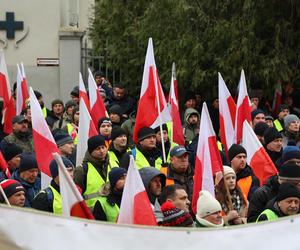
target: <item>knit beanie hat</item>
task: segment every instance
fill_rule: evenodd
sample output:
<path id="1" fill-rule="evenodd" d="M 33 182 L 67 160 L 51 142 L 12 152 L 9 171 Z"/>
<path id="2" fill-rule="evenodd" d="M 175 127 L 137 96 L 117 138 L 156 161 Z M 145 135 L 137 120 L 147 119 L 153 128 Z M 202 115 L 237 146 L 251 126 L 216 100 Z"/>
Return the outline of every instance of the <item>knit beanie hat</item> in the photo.
<path id="1" fill-rule="evenodd" d="M 163 131 L 167 131 L 168 134 L 168 129 L 167 124 L 163 123 L 165 124 L 162 124 L 162 129 Z M 155 133 L 161 132 L 160 131 L 160 126 L 159 126 L 154 129 Z"/>
<path id="2" fill-rule="evenodd" d="M 265 117 L 266 122 L 267 120 L 274 121 L 274 119 L 271 115 L 268 115 L 266 116 Z"/>
<path id="3" fill-rule="evenodd" d="M 155 136 L 156 134 L 154 130 L 155 129 L 153 129 L 149 127 L 142 127 L 138 132 L 138 142 L 139 142 L 151 136 Z"/>
<path id="4" fill-rule="evenodd" d="M 292 114 L 285 116 L 284 121 L 284 123 L 285 129 L 289 129 L 288 128 L 292 122 L 297 121 L 299 122 L 299 118 L 295 115 L 293 114 Z"/>
<path id="5" fill-rule="evenodd" d="M 299 181 L 300 183 L 300 166 L 299 166 L 295 163 L 294 162 L 290 162 L 290 163 L 285 164 L 280 167 L 279 172 L 279 179 L 284 180 L 289 180 L 294 181 L 292 180 Z"/>
<path id="6" fill-rule="evenodd" d="M 105 144 L 105 140 L 103 139 L 101 135 L 95 135 L 97 136 L 93 136 L 88 139 L 88 152 L 91 154 L 94 150 L 100 146 L 106 146 Z"/>
<path id="7" fill-rule="evenodd" d="M 20 191 L 25 191 L 24 187 L 21 184 L 21 183 L 15 180 L 11 179 L 5 179 L 7 180 L 3 180 L 0 184 L 4 192 L 7 197 L 8 198 L 15 194 L 16 193 Z M 0 195 L 1 199 L 3 199 L 2 194 Z"/>
<path id="8" fill-rule="evenodd" d="M 209 191 L 203 190 L 201 192 L 200 190 L 199 197 L 197 203 L 197 211 L 196 218 L 203 218 L 206 216 L 213 214 L 217 212 L 221 212 L 222 210 L 220 203 L 211 195 Z"/>
<path id="9" fill-rule="evenodd" d="M 22 173 L 20 172 L 26 171 L 30 169 L 37 168 L 38 170 L 38 166 L 37 162 L 36 157 L 34 154 L 30 153 L 22 153 L 21 155 L 21 159 L 19 167 L 19 172 Z"/>
<path id="10" fill-rule="evenodd" d="M 240 145 L 236 144 L 232 144 L 231 148 L 230 146 L 228 153 L 229 159 L 231 162 L 233 158 L 237 155 L 241 153 L 243 153 L 247 155 L 247 153 L 244 147 Z"/>
<path id="11" fill-rule="evenodd" d="M 79 98 L 79 86 L 75 86 L 72 90 L 70 94 L 71 95 Z"/>
<path id="12" fill-rule="evenodd" d="M 119 167 L 114 167 L 114 169 L 113 167 L 109 173 L 109 181 L 112 189 L 113 188 L 114 188 L 118 180 L 127 173 L 127 170 L 123 168 Z"/>
<path id="13" fill-rule="evenodd" d="M 266 130 L 264 133 L 264 139 L 265 145 L 267 145 L 271 142 L 279 138 L 282 138 L 281 132 L 280 134 L 277 129 L 273 127 L 271 127 L 267 129 Z"/>
<path id="14" fill-rule="evenodd" d="M 116 127 L 112 129 L 111 135 L 111 139 L 112 141 L 116 139 L 118 137 L 122 135 L 126 135 L 127 137 L 127 134 L 125 130 L 123 128 L 119 127 Z"/>
<path id="15" fill-rule="evenodd" d="M 122 117 L 123 113 L 122 115 L 122 111 L 121 106 L 116 104 L 116 105 L 111 106 L 109 109 L 109 114 L 114 113 L 112 114 L 116 114 L 120 117 Z"/>
<path id="16" fill-rule="evenodd" d="M 299 147 L 295 146 L 287 146 L 283 149 L 282 158 L 282 163 L 283 163 L 292 159 L 300 159 L 300 151 Z"/>
<path id="17" fill-rule="evenodd" d="M 161 205 L 161 210 L 163 214 L 164 217 L 163 220 L 160 225 L 162 226 L 177 227 L 189 227 L 193 226 L 193 220 L 191 214 L 180 209 L 175 207 L 172 202 L 168 201 L 167 201 Z"/>
<path id="18" fill-rule="evenodd" d="M 53 131 L 53 136 L 56 143 L 58 147 L 59 147 L 71 142 L 74 142 L 71 136 L 66 132 L 62 130 L 58 129 Z"/>
<path id="19" fill-rule="evenodd" d="M 251 113 L 251 117 L 252 121 L 258 114 L 265 114 L 263 110 L 259 109 L 255 109 L 257 110 L 253 110 Z"/>
<path id="20" fill-rule="evenodd" d="M 111 125 L 112 124 L 110 119 L 106 117 L 101 117 L 103 118 L 99 119 L 98 124 L 98 130 L 103 123 L 107 123 Z"/>
<path id="21" fill-rule="evenodd" d="M 283 104 L 279 106 L 278 113 L 282 112 L 283 110 L 288 109 L 289 111 L 289 106 L 287 104 Z"/>
<path id="22" fill-rule="evenodd" d="M 22 153 L 22 149 L 20 147 L 13 143 L 8 143 L 4 146 L 3 151 L 3 155 L 5 159 L 7 162 L 14 158 L 16 156 L 21 154 Z"/>
<path id="23" fill-rule="evenodd" d="M 270 127 L 266 124 L 268 123 L 262 122 L 260 122 L 256 124 L 254 130 L 255 134 L 259 136 L 263 136 L 265 131 Z"/>
<path id="24" fill-rule="evenodd" d="M 300 190 L 294 185 L 290 183 L 282 183 L 279 187 L 278 193 L 275 200 L 280 201 L 290 197 L 296 197 L 300 199 Z"/>
<path id="25" fill-rule="evenodd" d="M 235 171 L 230 167 L 225 165 L 223 165 L 223 167 L 224 177 L 229 174 L 233 174 L 236 175 Z"/>
<path id="26" fill-rule="evenodd" d="M 51 105 L 52 109 L 54 105 L 59 104 L 63 105 L 64 107 L 64 105 L 63 101 L 59 99 L 56 99 L 52 101 Z"/>
<path id="27" fill-rule="evenodd" d="M 59 174 L 58 165 L 55 159 L 54 159 L 50 162 L 49 169 L 50 167 L 50 172 L 53 179 L 57 177 Z M 63 156 L 62 155 L 62 160 L 66 168 L 70 168 L 74 169 L 74 166 L 72 162 L 67 158 Z"/>
<path id="28" fill-rule="evenodd" d="M 71 100 L 70 100 L 66 102 L 65 107 L 66 110 L 71 107 L 74 106 L 74 107 L 78 105 L 77 104 L 75 101 Z"/>

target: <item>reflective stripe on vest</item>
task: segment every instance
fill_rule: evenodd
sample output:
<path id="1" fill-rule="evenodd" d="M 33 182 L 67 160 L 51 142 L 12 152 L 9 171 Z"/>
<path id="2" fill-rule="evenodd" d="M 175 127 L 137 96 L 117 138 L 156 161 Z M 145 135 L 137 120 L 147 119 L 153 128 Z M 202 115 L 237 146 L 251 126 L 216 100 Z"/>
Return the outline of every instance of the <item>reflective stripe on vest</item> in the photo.
<path id="1" fill-rule="evenodd" d="M 136 150 L 135 163 L 137 168 L 140 169 L 144 167 L 149 167 L 150 165 L 150 164 L 143 154 L 136 148 Z M 155 161 L 155 169 L 156 167 L 159 171 L 161 168 L 162 160 L 159 156 Z"/>
<path id="2" fill-rule="evenodd" d="M 71 123 L 67 123 L 67 128 L 69 136 L 70 135 L 74 141 L 74 145 L 77 145 L 78 143 L 78 134 L 76 130 Z"/>
<path id="3" fill-rule="evenodd" d="M 248 201 L 248 196 L 252 183 L 252 176 L 248 176 L 248 177 L 243 178 L 238 181 L 237 183 L 238 185 L 241 189 L 243 193 L 247 199 Z"/>
<path id="4" fill-rule="evenodd" d="M 169 179 L 167 173 L 168 175 L 168 167 L 162 167 L 160 170 L 160 172 L 164 174 L 166 177 L 166 186 L 173 185 L 175 184 L 173 179 Z"/>
<path id="5" fill-rule="evenodd" d="M 277 214 L 272 211 L 273 210 L 267 209 L 263 211 L 258 217 L 256 221 L 257 222 L 259 222 L 259 219 L 261 215 L 266 215 L 268 221 L 273 221 L 278 219 L 278 218 Z"/>
<path id="6" fill-rule="evenodd" d="M 89 162 L 87 164 L 88 167 L 86 185 L 86 190 L 84 193 L 84 198 L 86 201 L 87 206 L 91 208 L 92 207 L 94 206 L 97 199 L 98 196 L 99 198 L 99 191 L 103 184 L 105 184 L 108 180 L 108 175 L 111 169 L 111 168 L 109 165 L 108 167 L 106 180 L 104 180 L 94 166 Z"/>
<path id="7" fill-rule="evenodd" d="M 278 131 L 279 132 L 283 131 L 282 125 L 281 124 L 279 120 L 277 118 L 274 122 L 275 127 Z"/>
<path id="8" fill-rule="evenodd" d="M 117 157 L 113 151 L 108 151 L 109 157 L 110 166 L 113 167 L 119 167 L 119 161 Z"/>
<path id="9" fill-rule="evenodd" d="M 103 197 L 103 196 L 97 199 L 101 204 L 103 210 L 106 216 L 108 222 L 116 222 L 119 214 L 120 209 L 119 208 L 117 204 L 114 204 L 114 206 L 111 206 L 107 201 L 107 197 Z"/>
<path id="10" fill-rule="evenodd" d="M 51 190 L 53 194 L 53 205 L 52 203 L 53 209 L 53 213 L 56 214 L 62 214 L 62 200 L 61 196 L 59 192 L 57 192 L 57 190 L 50 185 L 49 187 Z"/>

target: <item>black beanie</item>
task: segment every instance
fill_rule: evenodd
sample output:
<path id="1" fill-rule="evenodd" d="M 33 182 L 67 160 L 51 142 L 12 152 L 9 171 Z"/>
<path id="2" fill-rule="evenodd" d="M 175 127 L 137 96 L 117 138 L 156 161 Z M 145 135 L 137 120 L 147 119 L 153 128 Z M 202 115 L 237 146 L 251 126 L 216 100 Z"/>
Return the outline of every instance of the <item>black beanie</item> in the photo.
<path id="1" fill-rule="evenodd" d="M 111 113 L 119 115 L 121 118 L 123 114 L 122 115 L 122 110 L 121 106 L 116 104 L 116 105 L 111 106 L 109 109 L 109 114 L 111 114 Z"/>
<path id="2" fill-rule="evenodd" d="M 78 105 L 77 104 L 75 101 L 71 100 L 70 100 L 66 102 L 65 107 L 66 110 L 71 107 L 74 106 L 74 107 Z"/>
<path id="3" fill-rule="evenodd" d="M 164 130 L 168 132 L 168 129 L 167 124 L 163 123 L 165 124 L 162 124 L 162 129 L 164 132 Z M 160 126 L 157 127 L 153 130 L 155 130 L 155 134 L 156 133 L 160 132 Z"/>
<path id="4" fill-rule="evenodd" d="M 247 155 L 247 153 L 245 149 L 245 148 L 240 145 L 236 144 L 233 144 L 230 148 L 228 152 L 229 159 L 231 162 L 233 158 L 237 155 L 241 153 L 243 153 Z"/>
<path id="5" fill-rule="evenodd" d="M 288 109 L 289 111 L 289 106 L 287 104 L 284 104 L 280 105 L 280 106 L 278 110 L 278 113 L 282 112 L 284 109 Z"/>
<path id="6" fill-rule="evenodd" d="M 271 142 L 279 138 L 282 138 L 281 132 L 280 134 L 277 129 L 273 127 L 271 127 L 267 129 L 264 133 L 264 139 L 265 145 L 267 145 Z"/>
<path id="7" fill-rule="evenodd" d="M 72 90 L 70 94 L 71 95 L 79 98 L 79 86 L 75 86 Z"/>
<path id="8" fill-rule="evenodd" d="M 123 128 L 119 127 L 116 127 L 112 129 L 111 135 L 110 139 L 113 141 L 114 140 L 118 137 L 122 135 L 126 135 L 127 137 L 127 134 L 125 130 Z"/>
<path id="9" fill-rule="evenodd" d="M 281 201 L 287 198 L 292 197 L 296 197 L 300 199 L 300 190 L 294 185 L 290 183 L 283 183 L 279 186 L 279 190 L 276 199 L 277 201 Z"/>
<path id="10" fill-rule="evenodd" d="M 34 89 L 34 93 L 37 99 L 39 99 L 43 96 L 42 95 L 39 91 L 35 90 Z"/>
<path id="11" fill-rule="evenodd" d="M 50 162 L 49 169 L 50 167 L 50 172 L 53 179 L 57 177 L 59 173 L 58 166 L 58 165 L 55 159 L 54 159 Z M 62 160 L 66 168 L 74 168 L 74 166 L 72 162 L 67 158 L 63 156 L 62 155 Z"/>
<path id="12" fill-rule="evenodd" d="M 7 180 L 3 180 L 0 184 L 4 192 L 7 197 L 8 198 L 15 194 L 16 193 L 20 191 L 24 191 L 25 193 L 25 190 L 21 183 L 16 180 L 10 179 L 5 179 Z M 4 200 L 1 193 L 1 195 L 0 196 L 2 201 Z"/>
<path id="13" fill-rule="evenodd" d="M 264 122 L 260 122 L 256 124 L 254 130 L 255 134 L 259 136 L 263 136 L 265 131 L 270 127 Z"/>
<path id="14" fill-rule="evenodd" d="M 20 174 L 21 172 L 29 170 L 29 169 L 38 168 L 37 160 L 35 155 L 31 153 L 22 153 L 21 155 L 21 159 L 19 167 L 19 170 Z"/>
<path id="15" fill-rule="evenodd" d="M 265 114 L 263 110 L 259 109 L 255 109 L 257 110 L 253 110 L 251 113 L 251 117 L 252 121 L 258 114 Z"/>
<path id="16" fill-rule="evenodd" d="M 300 183 L 300 166 L 299 166 L 294 162 L 290 162 L 281 166 L 279 170 L 279 178 L 282 180 L 292 180 L 299 181 Z"/>
<path id="17" fill-rule="evenodd" d="M 98 124 L 98 130 L 102 124 L 103 123 L 107 123 L 112 124 L 110 119 L 106 117 L 103 117 L 99 119 Z"/>
<path id="18" fill-rule="evenodd" d="M 58 129 L 53 131 L 53 136 L 56 143 L 58 147 L 63 146 L 65 144 L 72 142 L 74 142 L 71 136 L 66 132 L 62 130 Z"/>
<path id="19" fill-rule="evenodd" d="M 102 137 L 101 135 L 95 135 L 97 136 L 93 136 L 88 139 L 88 152 L 91 154 L 97 147 L 102 146 L 106 146 L 105 141 Z"/>
<path id="20" fill-rule="evenodd" d="M 119 179 L 127 173 L 127 170 L 123 168 L 119 167 L 114 167 L 109 173 L 109 180 L 111 187 L 111 188 L 115 188 L 114 187 Z"/>
<path id="21" fill-rule="evenodd" d="M 16 156 L 21 154 L 22 153 L 22 149 L 20 147 L 13 143 L 8 143 L 4 146 L 3 151 L 3 155 L 5 159 L 7 162 L 12 159 Z"/>
<path id="22" fill-rule="evenodd" d="M 151 136 L 155 136 L 156 134 L 154 130 L 155 129 L 153 129 L 149 127 L 142 127 L 138 132 L 138 142 L 139 142 Z"/>

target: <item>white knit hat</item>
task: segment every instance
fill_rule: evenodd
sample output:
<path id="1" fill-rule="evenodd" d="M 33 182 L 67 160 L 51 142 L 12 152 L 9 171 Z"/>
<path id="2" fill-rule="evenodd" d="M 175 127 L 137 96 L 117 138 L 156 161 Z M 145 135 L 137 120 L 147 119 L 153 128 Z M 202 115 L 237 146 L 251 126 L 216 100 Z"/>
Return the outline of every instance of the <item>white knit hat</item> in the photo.
<path id="1" fill-rule="evenodd" d="M 209 191 L 203 190 L 201 192 L 200 190 L 199 197 L 197 203 L 197 211 L 196 218 L 202 218 L 206 216 L 217 212 L 221 212 L 222 210 L 220 203 L 211 195 Z"/>
<path id="2" fill-rule="evenodd" d="M 230 167 L 225 165 L 223 165 L 224 175 L 225 176 L 229 174 L 233 174 L 236 175 L 235 171 Z"/>

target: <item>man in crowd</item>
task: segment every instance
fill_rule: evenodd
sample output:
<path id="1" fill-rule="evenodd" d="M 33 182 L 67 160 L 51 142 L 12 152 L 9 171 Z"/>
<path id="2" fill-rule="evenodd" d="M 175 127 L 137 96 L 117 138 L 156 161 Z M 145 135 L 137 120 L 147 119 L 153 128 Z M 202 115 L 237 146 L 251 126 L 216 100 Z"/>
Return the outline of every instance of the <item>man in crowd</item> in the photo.
<path id="1" fill-rule="evenodd" d="M 60 129 L 66 125 L 66 121 L 65 121 L 63 116 L 64 112 L 64 102 L 58 99 L 54 99 L 51 104 L 52 110 L 49 112 L 48 113 L 46 119 L 47 123 L 51 130 L 54 129 L 58 128 Z"/>
<path id="2" fill-rule="evenodd" d="M 11 206 L 24 207 L 25 203 L 25 190 L 21 183 L 15 180 L 9 179 L 2 181 L 0 184 L 7 198 L 9 203 Z M 1 203 L 5 203 L 5 198 L 0 193 L 0 201 Z"/>
<path id="3" fill-rule="evenodd" d="M 255 127 L 254 130 L 255 133 L 260 142 L 264 145 L 264 133 L 269 127 L 267 123 L 265 122 L 258 122 Z"/>
<path id="4" fill-rule="evenodd" d="M 112 127 L 119 127 L 121 126 L 123 122 L 123 118 L 121 106 L 117 104 L 116 104 L 112 106 L 111 106 L 108 111 L 109 111 L 109 118 L 112 124 Z"/>
<path id="5" fill-rule="evenodd" d="M 110 119 L 106 117 L 102 117 L 98 122 L 98 128 L 100 135 L 104 140 L 107 148 L 109 148 L 111 141 L 112 123 Z"/>
<path id="6" fill-rule="evenodd" d="M 73 139 L 72 138 L 68 133 L 62 130 L 61 130 L 58 129 L 53 131 L 53 136 L 58 148 L 61 155 L 64 156 L 69 159 L 75 164 L 76 158 L 76 152 L 74 152 L 74 148 L 75 148 Z"/>
<path id="7" fill-rule="evenodd" d="M 165 152 L 165 158 L 168 164 L 170 161 L 170 152 L 171 148 L 172 148 L 177 145 L 177 144 L 173 142 L 173 143 L 170 142 L 168 132 L 168 128 L 166 124 L 163 124 L 162 127 L 163 134 L 161 135 L 160 127 L 159 126 L 154 129 L 156 134 L 156 146 L 159 151 L 160 151 L 160 156 L 162 160 L 163 158 L 162 139 L 163 139 L 164 146 Z"/>
<path id="8" fill-rule="evenodd" d="M 183 125 L 184 131 L 185 143 L 188 144 L 192 141 L 195 136 L 199 133 L 200 117 L 200 115 L 197 110 L 192 108 L 188 108 L 185 112 L 184 119 L 184 127 Z"/>
<path id="9" fill-rule="evenodd" d="M 282 147 L 283 143 L 282 134 L 278 132 L 278 130 L 277 129 L 273 127 L 274 128 L 268 128 L 264 133 L 264 141 L 266 150 L 268 154 L 272 160 L 274 164 L 281 158 L 283 148 Z"/>
<path id="10" fill-rule="evenodd" d="M 265 122 L 265 114 L 263 110 L 259 109 L 256 109 L 252 111 L 251 114 L 252 123 L 252 127 L 255 128 L 256 124 L 260 122 Z"/>
<path id="11" fill-rule="evenodd" d="M 20 157 L 23 151 L 22 150 L 20 147 L 13 143 L 9 143 L 3 146 L 5 147 L 2 149 L 2 153 L 7 164 L 10 172 L 12 174 L 19 166 L 21 157 L 20 159 Z"/>
<path id="12" fill-rule="evenodd" d="M 3 146 L 7 143 L 13 143 L 19 146 L 23 151 L 23 152 L 27 152 L 29 153 L 34 152 L 33 137 L 31 132 L 29 131 L 28 122 L 23 115 L 18 115 L 13 118 L 12 123 L 13 123 L 12 128 L 12 133 L 7 136 L 2 140 L 1 145 Z"/>
<path id="13" fill-rule="evenodd" d="M 278 118 L 274 121 L 274 125 L 276 129 L 280 132 L 283 132 L 284 130 L 284 120 L 285 116 L 289 115 L 289 109 L 288 105 L 284 104 L 282 104 L 279 108 L 278 113 L 279 111 L 278 116 Z"/>
<path id="14" fill-rule="evenodd" d="M 111 167 L 109 163 L 108 150 L 106 146 L 103 138 L 99 135 L 88 138 L 88 148 L 84 158 L 82 166 L 76 167 L 74 173 L 74 181 L 80 188 L 88 206 L 88 207 L 92 208 L 96 201 L 99 196 L 99 191 L 102 186 L 108 181 L 108 175 L 111 170 Z"/>
<path id="15" fill-rule="evenodd" d="M 35 197 L 32 203 L 32 208 L 39 210 L 48 212 L 56 214 L 62 214 L 62 200 L 60 192 L 59 177 L 59 168 L 57 163 L 55 159 L 53 159 L 50 164 L 50 166 L 49 166 L 52 179 L 50 185 L 45 189 L 39 192 Z M 66 157 L 62 156 L 62 160 L 67 170 L 71 177 L 72 179 L 73 177 L 74 164 L 68 159 Z"/>

